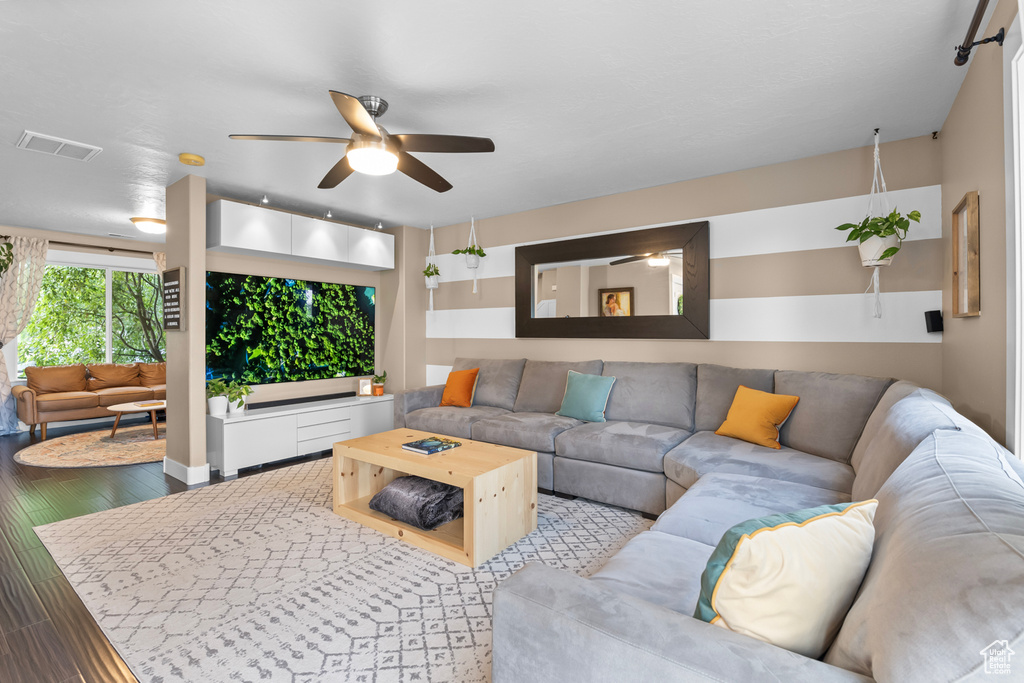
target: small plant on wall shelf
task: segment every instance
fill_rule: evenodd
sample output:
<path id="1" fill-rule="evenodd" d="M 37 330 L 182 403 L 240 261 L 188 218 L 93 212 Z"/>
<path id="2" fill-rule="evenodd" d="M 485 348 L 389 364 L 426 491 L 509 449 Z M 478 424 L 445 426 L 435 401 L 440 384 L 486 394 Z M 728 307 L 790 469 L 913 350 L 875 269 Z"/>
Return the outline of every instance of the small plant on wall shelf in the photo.
<path id="1" fill-rule="evenodd" d="M 850 231 L 846 241 L 851 242 L 857 241 L 860 247 L 862 262 L 865 266 L 887 265 L 900 250 L 907 236 L 911 221 L 919 223 L 921 218 L 920 212 L 915 210 L 903 215 L 896 208 L 887 215 L 874 217 L 868 216 L 860 224 L 846 223 L 835 228 L 840 231 Z"/>

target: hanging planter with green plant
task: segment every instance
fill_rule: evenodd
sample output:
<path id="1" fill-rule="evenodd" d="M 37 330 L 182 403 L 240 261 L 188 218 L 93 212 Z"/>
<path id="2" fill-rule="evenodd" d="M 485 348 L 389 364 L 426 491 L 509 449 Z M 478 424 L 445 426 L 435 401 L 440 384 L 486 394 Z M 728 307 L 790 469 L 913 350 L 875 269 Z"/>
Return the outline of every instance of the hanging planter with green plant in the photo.
<path id="1" fill-rule="evenodd" d="M 439 270 L 437 265 L 433 263 L 429 263 L 423 271 L 426 287 L 429 290 L 438 289 L 438 284 Z"/>
<path id="2" fill-rule="evenodd" d="M 857 242 L 862 266 L 874 268 L 871 281 L 865 293 L 873 292 L 874 318 L 882 318 L 879 276 L 879 267 L 890 265 L 892 259 L 900 250 L 903 242 L 907 237 L 911 221 L 920 223 L 921 212 L 913 210 L 904 215 L 896 207 L 890 210 L 885 182 L 880 160 L 880 143 L 879 128 L 874 130 L 874 164 L 872 184 L 865 218 L 859 223 L 846 223 L 834 228 L 840 231 L 849 231 L 846 242 Z M 879 207 L 876 214 L 876 201 Z"/>
<path id="3" fill-rule="evenodd" d="M 477 276 L 476 269 L 479 267 L 480 259 L 487 255 L 477 242 L 475 230 L 475 218 L 471 218 L 471 227 L 467 247 L 463 249 L 456 249 L 452 251 L 452 255 L 457 255 L 462 254 L 466 256 L 466 264 L 469 269 L 473 271 L 473 293 L 477 294 Z"/>
<path id="4" fill-rule="evenodd" d="M 847 237 L 848 242 L 857 241 L 862 263 L 865 267 L 890 265 L 892 259 L 900 250 L 907 236 L 911 221 L 919 223 L 921 216 L 919 211 L 911 211 L 905 216 L 894 208 L 888 215 L 865 218 L 860 224 L 848 223 L 838 226 L 835 230 L 851 232 Z"/>

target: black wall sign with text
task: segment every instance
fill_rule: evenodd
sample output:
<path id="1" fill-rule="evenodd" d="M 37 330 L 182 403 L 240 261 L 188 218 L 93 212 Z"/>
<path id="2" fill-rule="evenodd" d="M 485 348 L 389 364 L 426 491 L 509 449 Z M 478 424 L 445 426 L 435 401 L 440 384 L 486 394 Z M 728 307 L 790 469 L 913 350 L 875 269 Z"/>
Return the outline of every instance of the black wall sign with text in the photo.
<path id="1" fill-rule="evenodd" d="M 163 271 L 163 329 L 169 331 L 185 330 L 184 291 L 185 267 L 177 268 Z"/>

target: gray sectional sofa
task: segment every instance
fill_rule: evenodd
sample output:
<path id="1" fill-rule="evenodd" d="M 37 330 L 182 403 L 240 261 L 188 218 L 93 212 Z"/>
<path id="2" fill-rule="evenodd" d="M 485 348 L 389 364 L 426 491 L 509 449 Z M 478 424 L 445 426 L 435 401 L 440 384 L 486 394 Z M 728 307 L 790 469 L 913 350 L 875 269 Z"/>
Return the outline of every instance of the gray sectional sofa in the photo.
<path id="1" fill-rule="evenodd" d="M 1002 642 L 1022 654 L 1015 673 L 1024 680 L 1024 465 L 933 392 L 908 383 L 853 375 L 744 369 L 682 363 L 563 363 L 459 359 L 455 369 L 481 367 L 474 408 L 438 408 L 442 386 L 396 395 L 396 424 L 539 451 L 539 487 L 660 515 L 651 529 L 632 539 L 592 576 L 587 578 L 532 563 L 499 585 L 494 594 L 493 681 L 929 681 L 986 680 L 984 648 Z M 875 548 L 868 573 L 834 643 L 820 662 L 692 618 L 704 566 L 723 533 L 737 523 L 764 515 L 877 497 Z M 739 385 L 802 397 L 780 434 L 781 451 L 715 435 Z M 584 423 L 556 416 L 569 370 L 616 376 L 604 423 Z"/>

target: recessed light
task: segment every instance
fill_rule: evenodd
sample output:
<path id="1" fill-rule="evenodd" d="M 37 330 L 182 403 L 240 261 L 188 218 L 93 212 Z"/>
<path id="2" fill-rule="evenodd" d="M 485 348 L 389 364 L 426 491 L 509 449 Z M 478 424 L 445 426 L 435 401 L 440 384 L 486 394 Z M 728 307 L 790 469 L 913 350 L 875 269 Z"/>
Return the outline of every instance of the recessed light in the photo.
<path id="1" fill-rule="evenodd" d="M 151 234 L 162 234 L 166 233 L 166 220 L 144 217 L 132 217 L 130 219 L 137 229 L 143 232 Z"/>
<path id="2" fill-rule="evenodd" d="M 181 153 L 178 157 L 181 164 L 192 166 L 205 166 L 205 158 L 199 155 L 190 153 Z"/>
<path id="3" fill-rule="evenodd" d="M 261 202 L 261 204 L 266 205 L 270 203 L 270 201 L 267 195 L 266 194 L 262 197 Z"/>

